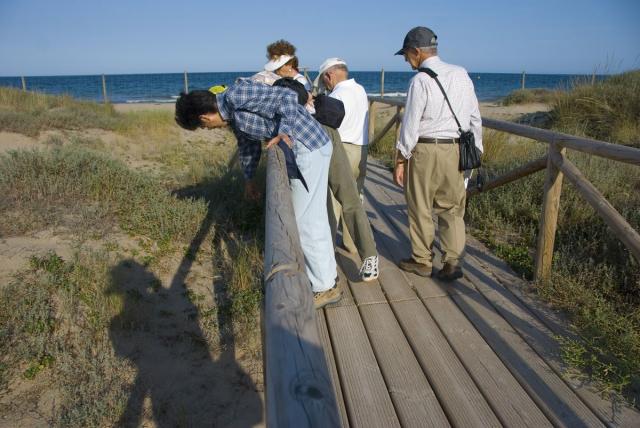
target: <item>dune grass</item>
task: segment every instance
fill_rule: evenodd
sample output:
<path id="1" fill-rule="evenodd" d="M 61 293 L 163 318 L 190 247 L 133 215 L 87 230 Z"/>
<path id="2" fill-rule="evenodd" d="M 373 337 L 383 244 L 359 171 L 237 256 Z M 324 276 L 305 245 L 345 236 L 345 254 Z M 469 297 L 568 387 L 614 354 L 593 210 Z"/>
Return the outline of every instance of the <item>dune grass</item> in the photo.
<path id="1" fill-rule="evenodd" d="M 85 227 L 92 223 L 106 225 L 114 219 L 121 229 L 133 234 L 146 236 L 166 245 L 174 240 L 184 240 L 193 235 L 205 214 L 206 206 L 202 201 L 196 202 L 179 200 L 153 179 L 131 171 L 122 162 L 85 149 L 72 146 L 65 146 L 47 151 L 16 151 L 0 156 L 0 194 L 3 202 L 0 206 L 0 234 L 8 236 L 57 225 L 69 216 L 76 217 L 79 225 Z"/>
<path id="2" fill-rule="evenodd" d="M 607 79 L 596 81 L 593 85 L 589 83 L 578 83 L 570 90 L 557 99 L 551 113 L 554 128 L 577 135 L 582 135 L 601 140 L 640 147 L 640 69 L 613 76 Z"/>
<path id="3" fill-rule="evenodd" d="M 118 422 L 131 391 L 135 369 L 128 360 L 115 353 L 108 335 L 115 319 L 124 330 L 145 329 L 153 304 L 134 290 L 114 294 L 121 286 L 113 276 L 113 268 L 131 259 L 151 272 L 166 273 L 166 264 L 172 260 L 199 260 L 213 271 L 208 288 L 221 289 L 217 300 L 212 300 L 211 292 L 184 284 L 184 296 L 197 310 L 197 319 L 204 338 L 195 338 L 213 354 L 220 346 L 221 337 L 230 335 L 248 358 L 261 363 L 259 329 L 255 328 L 262 300 L 263 207 L 242 200 L 243 180 L 239 170 L 227 166 L 230 151 L 226 140 L 212 144 L 206 141 L 171 141 L 180 135 L 169 112 L 114 113 L 112 107 L 4 89 L 0 93 L 0 129 L 32 135 L 45 129 L 72 129 L 99 128 L 111 130 L 123 137 L 117 148 L 126 154 L 137 150 L 162 166 L 161 173 L 131 168 L 108 152 L 114 148 L 97 137 L 53 135 L 40 150 L 14 151 L 0 155 L 0 236 L 18 236 L 53 228 L 78 237 L 80 242 L 99 239 L 103 247 L 80 245 L 73 257 L 64 259 L 55 253 L 31 258 L 30 266 L 18 274 L 9 286 L 0 287 L 0 391 L 17 379 L 33 383 L 33 401 L 48 392 L 57 394 L 53 416 L 47 423 L 56 426 L 112 426 Z M 124 249 L 111 241 L 112 235 L 124 232 L 139 245 L 134 250 Z M 12 109 L 27 125 L 7 130 L 5 120 Z M 124 297 L 131 297 L 140 305 L 129 308 L 122 319 Z M 53 122 L 49 119 L 57 108 L 70 120 Z M 164 311 L 160 316 L 176 316 Z M 159 283 L 149 285 L 156 291 Z"/>
<path id="4" fill-rule="evenodd" d="M 176 131 L 171 112 L 163 111 L 146 111 L 118 113 L 111 104 L 99 104 L 94 102 L 76 100 L 69 96 L 55 96 L 37 92 L 24 92 L 18 89 L 5 87 L 0 87 L 0 131 L 14 132 L 34 137 L 42 131 L 59 129 L 68 130 L 79 130 L 93 128 L 114 131 L 127 136 L 145 135 L 153 137 L 166 135 Z"/>
<path id="5" fill-rule="evenodd" d="M 560 91 L 541 88 L 535 88 L 533 89 L 521 89 L 513 91 L 507 96 L 501 100 L 501 104 L 505 106 L 530 103 L 551 103 L 553 102 L 562 95 Z"/>

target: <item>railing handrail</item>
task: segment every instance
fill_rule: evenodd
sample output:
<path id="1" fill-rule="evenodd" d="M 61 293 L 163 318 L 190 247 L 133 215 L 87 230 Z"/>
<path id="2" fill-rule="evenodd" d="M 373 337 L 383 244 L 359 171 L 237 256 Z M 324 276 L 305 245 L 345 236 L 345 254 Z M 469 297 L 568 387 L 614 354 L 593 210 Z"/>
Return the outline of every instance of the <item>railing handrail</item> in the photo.
<path id="1" fill-rule="evenodd" d="M 547 280 L 550 274 L 563 174 L 567 175 L 570 181 L 607 224 L 619 240 L 623 242 L 632 254 L 640 261 L 640 235 L 618 212 L 596 188 L 580 172 L 566 157 L 566 148 L 624 163 L 640 166 L 640 149 L 533 127 L 526 125 L 483 117 L 482 125 L 488 128 L 532 139 L 550 144 L 547 156 L 532 161 L 493 180 L 484 186 L 484 190 L 489 190 L 514 181 L 546 168 L 547 172 L 544 189 L 544 197 L 538 237 L 536 257 L 535 279 Z M 395 122 L 397 134 L 400 124 L 400 111 L 405 105 L 405 100 L 398 98 L 392 99 L 374 96 L 369 96 L 370 112 L 369 137 L 370 141 L 379 141 Z M 397 112 L 379 135 L 375 136 L 375 102 L 396 106 Z M 468 190 L 467 195 L 472 196 L 481 192 L 478 190 Z"/>
<path id="2" fill-rule="evenodd" d="M 283 152 L 278 148 L 268 149 L 265 224 L 265 248 L 264 267 L 265 301 L 263 319 L 264 338 L 263 342 L 267 427 L 275 427 L 340 426 L 337 404 L 316 321 L 310 282 L 307 277 L 290 193 Z"/>

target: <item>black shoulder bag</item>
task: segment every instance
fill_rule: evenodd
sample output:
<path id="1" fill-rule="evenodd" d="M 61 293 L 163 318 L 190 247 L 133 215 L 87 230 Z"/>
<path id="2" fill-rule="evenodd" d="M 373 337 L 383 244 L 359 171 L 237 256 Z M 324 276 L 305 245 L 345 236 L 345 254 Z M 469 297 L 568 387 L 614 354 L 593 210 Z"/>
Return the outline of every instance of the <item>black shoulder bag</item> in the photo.
<path id="1" fill-rule="evenodd" d="M 459 146 L 460 153 L 459 166 L 460 171 L 470 170 L 481 167 L 481 151 L 476 147 L 474 134 L 470 131 L 463 131 L 455 113 L 453 110 L 446 93 L 437 76 L 438 76 L 431 68 L 420 68 L 419 71 L 424 72 L 434 79 L 438 85 L 453 115 L 458 127 L 458 131 L 460 135 L 459 140 L 460 141 Z"/>

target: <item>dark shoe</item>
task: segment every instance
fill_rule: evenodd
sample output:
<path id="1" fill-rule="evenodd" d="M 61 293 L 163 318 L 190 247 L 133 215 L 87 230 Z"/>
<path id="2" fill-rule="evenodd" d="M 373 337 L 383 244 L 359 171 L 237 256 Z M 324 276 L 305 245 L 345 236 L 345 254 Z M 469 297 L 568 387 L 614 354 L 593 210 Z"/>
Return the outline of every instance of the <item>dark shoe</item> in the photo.
<path id="1" fill-rule="evenodd" d="M 313 293 L 315 309 L 319 309 L 329 304 L 338 302 L 342 297 L 342 291 L 335 285 L 333 287 L 325 291 Z"/>
<path id="2" fill-rule="evenodd" d="M 404 259 L 400 261 L 398 265 L 400 269 L 424 277 L 430 277 L 432 274 L 432 268 L 428 265 L 416 262 L 412 257 L 408 259 Z"/>
<path id="3" fill-rule="evenodd" d="M 449 282 L 463 277 L 463 273 L 460 266 L 451 264 L 448 262 L 444 264 L 442 269 L 437 272 L 436 277 L 438 279 Z"/>

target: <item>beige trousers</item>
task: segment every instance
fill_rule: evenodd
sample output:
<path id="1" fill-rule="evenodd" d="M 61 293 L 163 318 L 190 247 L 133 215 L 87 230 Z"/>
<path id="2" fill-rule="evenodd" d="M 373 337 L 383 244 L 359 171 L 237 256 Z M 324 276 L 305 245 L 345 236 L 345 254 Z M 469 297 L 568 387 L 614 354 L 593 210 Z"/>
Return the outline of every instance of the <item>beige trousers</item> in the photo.
<path id="1" fill-rule="evenodd" d="M 342 143 L 354 178 L 356 181 L 357 188 L 361 201 L 363 197 L 364 183 L 366 175 L 366 166 L 368 154 L 368 145 L 358 145 L 347 143 Z M 333 198 L 333 204 L 335 219 L 340 220 L 344 247 L 351 252 L 358 252 L 357 247 L 346 226 L 343 215 L 341 215 L 342 209 L 339 203 Z"/>
<path id="2" fill-rule="evenodd" d="M 433 257 L 432 249 L 435 231 L 432 215 L 437 214 L 441 246 L 443 251 L 443 261 L 456 265 L 460 262 L 465 246 L 465 230 L 464 217 L 466 193 L 463 173 L 458 170 L 459 148 L 457 144 L 432 144 L 418 143 L 408 164 L 408 171 L 405 171 L 405 194 L 408 208 L 412 257 L 417 262 L 431 266 Z"/>

